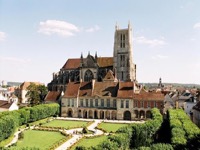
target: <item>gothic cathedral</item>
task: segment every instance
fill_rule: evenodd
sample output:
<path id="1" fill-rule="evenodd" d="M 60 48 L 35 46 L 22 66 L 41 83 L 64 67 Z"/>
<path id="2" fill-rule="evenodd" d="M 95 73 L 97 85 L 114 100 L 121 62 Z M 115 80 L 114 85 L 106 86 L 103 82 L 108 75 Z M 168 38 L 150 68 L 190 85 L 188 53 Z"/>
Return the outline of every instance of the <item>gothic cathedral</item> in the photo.
<path id="1" fill-rule="evenodd" d="M 65 91 L 66 87 L 69 82 L 88 82 L 94 80 L 98 82 L 103 82 L 106 75 L 109 72 L 113 78 L 109 80 L 118 81 L 116 80 L 125 81 L 136 81 L 136 66 L 133 62 L 132 55 L 133 51 L 132 30 L 132 28 L 129 22 L 127 29 L 120 29 L 118 25 L 117 24 L 115 28 L 114 43 L 113 57 L 99 57 L 98 58 L 97 53 L 93 56 L 88 53 L 88 56 L 84 59 L 82 53 L 80 58 L 72 58 L 68 59 L 64 65 L 60 70 L 58 73 L 53 73 L 53 79 L 48 85 L 49 92 L 50 91 Z"/>

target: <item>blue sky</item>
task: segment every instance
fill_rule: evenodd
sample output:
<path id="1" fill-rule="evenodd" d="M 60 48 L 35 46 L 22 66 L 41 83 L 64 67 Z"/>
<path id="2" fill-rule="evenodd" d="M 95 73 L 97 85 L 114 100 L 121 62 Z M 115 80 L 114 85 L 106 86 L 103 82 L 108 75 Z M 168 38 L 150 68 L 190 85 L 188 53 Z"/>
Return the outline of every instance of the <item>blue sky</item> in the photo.
<path id="1" fill-rule="evenodd" d="M 0 0 L 0 80 L 15 81 L 21 82 L 26 81 L 37 81 L 47 83 L 51 81 L 53 72 L 58 72 L 68 58 L 79 58 L 82 52 L 86 58 L 89 50 L 93 56 L 97 50 L 98 56 L 112 56 L 113 51 L 115 24 L 117 22 L 120 28 L 127 28 L 129 20 L 133 28 L 133 59 L 137 66 L 137 80 L 140 82 L 157 82 L 161 76 L 164 82 L 189 83 L 195 83 L 200 84 L 200 0 L 171 0 L 167 1 L 155 0 L 125 0 L 123 1 L 109 0 L 94 1 L 90 0 L 58 0 L 54 1 L 44 0 Z"/>

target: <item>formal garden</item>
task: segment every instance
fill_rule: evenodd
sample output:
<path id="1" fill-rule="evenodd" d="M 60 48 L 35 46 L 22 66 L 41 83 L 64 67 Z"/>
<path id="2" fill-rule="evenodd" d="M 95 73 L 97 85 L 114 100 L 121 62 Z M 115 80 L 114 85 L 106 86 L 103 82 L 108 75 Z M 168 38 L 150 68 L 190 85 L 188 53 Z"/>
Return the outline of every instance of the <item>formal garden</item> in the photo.
<path id="1" fill-rule="evenodd" d="M 65 136 L 58 132 L 48 131 L 29 130 L 27 130 L 23 132 L 24 136 L 23 134 L 24 137 L 17 142 L 16 147 L 17 148 L 30 147 L 41 148 L 46 149 L 50 148 L 53 144 L 58 142 L 62 140 L 66 141 L 67 140 L 66 136 Z"/>
<path id="2" fill-rule="evenodd" d="M 47 123 L 42 124 L 42 126 L 53 127 L 62 127 L 66 129 L 81 128 L 88 126 L 91 122 L 85 121 L 74 121 L 66 120 L 68 121 L 64 120 L 55 120 L 51 121 Z"/>
<path id="3" fill-rule="evenodd" d="M 117 149 L 148 150 L 168 150 L 173 149 L 177 150 L 182 149 L 188 150 L 193 149 L 200 149 L 200 129 L 194 124 L 192 122 L 182 109 L 170 109 L 168 112 L 165 120 L 157 108 L 151 109 L 151 119 L 142 124 L 132 123 L 127 124 L 125 123 L 110 123 L 101 121 L 98 125 L 97 128 L 92 131 L 88 132 L 87 127 L 94 123 L 93 121 L 78 121 L 55 119 L 59 114 L 59 104 L 43 104 L 14 111 L 0 113 L 0 149 L 18 150 L 28 150 L 51 149 L 55 149 L 72 138 L 73 134 L 67 133 L 68 129 L 77 128 L 83 128 L 82 132 L 78 133 L 81 138 L 74 143 L 70 148 L 78 150 L 87 150 L 85 149 L 93 150 L 106 149 L 113 150 Z M 11 142 L 14 137 L 14 133 L 18 131 L 19 132 L 18 137 L 18 141 L 9 147 L 5 148 L 4 146 Z M 96 129 L 103 132 L 97 136 L 95 134 Z"/>
<path id="4" fill-rule="evenodd" d="M 129 124 L 127 123 L 113 123 L 104 122 L 100 123 L 97 127 L 99 129 L 107 133 L 109 133 L 112 132 L 110 133 L 115 132 L 119 129 L 123 127 L 129 126 Z"/>
<path id="5" fill-rule="evenodd" d="M 87 148 L 94 147 L 98 145 L 104 141 L 107 140 L 107 136 L 105 135 L 101 135 L 103 136 L 88 137 L 86 137 L 82 139 L 70 148 L 72 149 L 71 150 L 77 149 L 76 148 L 76 147 L 80 147 L 83 148 L 83 147 Z"/>

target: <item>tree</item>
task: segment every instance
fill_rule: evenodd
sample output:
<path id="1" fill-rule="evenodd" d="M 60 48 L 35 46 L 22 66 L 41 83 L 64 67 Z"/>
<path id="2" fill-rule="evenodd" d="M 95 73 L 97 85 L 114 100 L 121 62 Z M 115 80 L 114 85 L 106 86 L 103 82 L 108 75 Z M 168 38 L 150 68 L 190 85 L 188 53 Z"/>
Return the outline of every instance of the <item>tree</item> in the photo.
<path id="1" fill-rule="evenodd" d="M 41 103 L 43 103 L 45 95 L 47 94 L 47 88 L 43 85 L 37 85 L 33 83 L 31 83 L 27 88 L 28 91 L 26 95 L 28 98 L 29 103 L 30 101 L 30 105 L 37 105 Z"/>
<path id="2" fill-rule="evenodd" d="M 38 90 L 40 98 L 40 103 L 43 103 L 44 101 L 45 95 L 46 97 L 48 90 L 47 92 L 47 87 L 44 85 L 38 85 Z"/>

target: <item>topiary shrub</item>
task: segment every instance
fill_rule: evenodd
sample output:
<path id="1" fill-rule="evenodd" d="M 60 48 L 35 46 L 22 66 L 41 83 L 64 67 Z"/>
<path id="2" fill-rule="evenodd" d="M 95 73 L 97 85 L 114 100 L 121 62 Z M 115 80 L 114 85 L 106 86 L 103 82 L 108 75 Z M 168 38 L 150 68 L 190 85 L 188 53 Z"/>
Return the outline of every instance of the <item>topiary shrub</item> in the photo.
<path id="1" fill-rule="evenodd" d="M 21 131 L 18 135 L 18 139 L 20 140 L 24 138 L 24 133 L 22 132 Z"/>
<path id="2" fill-rule="evenodd" d="M 89 133 L 88 132 L 88 131 L 87 127 L 83 127 L 82 133 L 85 134 Z"/>

